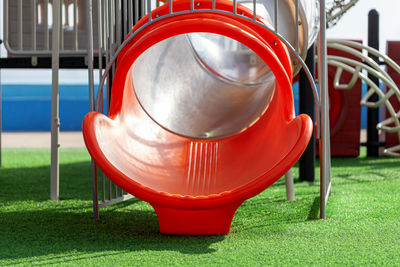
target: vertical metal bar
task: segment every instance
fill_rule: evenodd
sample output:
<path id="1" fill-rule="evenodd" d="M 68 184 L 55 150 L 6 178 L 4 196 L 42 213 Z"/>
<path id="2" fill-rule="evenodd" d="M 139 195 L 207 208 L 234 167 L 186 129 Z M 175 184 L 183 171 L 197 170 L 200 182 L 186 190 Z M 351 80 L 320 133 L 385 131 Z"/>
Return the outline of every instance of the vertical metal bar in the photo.
<path id="1" fill-rule="evenodd" d="M 103 49 L 104 51 L 103 42 L 103 38 L 102 25 L 101 20 L 103 11 L 102 8 L 102 0 L 96 0 L 98 1 L 97 10 L 97 16 L 98 36 L 98 63 L 99 69 L 98 67 L 99 73 L 99 77 L 100 81 L 102 79 L 103 63 Z M 102 107 L 100 104 L 99 110 L 101 110 L 101 106 Z M 100 90 L 100 88 L 97 89 Z M 102 95 L 99 96 L 102 97 Z M 93 102 L 96 103 L 96 101 Z"/>
<path id="2" fill-rule="evenodd" d="M 118 189 L 117 185 L 113 183 L 113 198 L 117 198 L 118 194 Z"/>
<path id="3" fill-rule="evenodd" d="M 150 23 L 152 20 L 152 15 L 151 4 L 151 0 L 147 0 L 147 7 L 148 19 Z M 192 1 L 194 0 L 190 0 Z"/>
<path id="4" fill-rule="evenodd" d="M 146 11 L 145 6 L 146 8 L 145 1 L 147 0 L 141 0 L 140 3 L 140 18 L 142 18 L 146 13 Z"/>
<path id="5" fill-rule="evenodd" d="M 44 0 L 44 34 L 45 50 L 49 50 L 50 49 L 49 40 L 49 31 L 48 14 L 49 16 L 48 10 L 49 2 L 48 0 Z"/>
<path id="6" fill-rule="evenodd" d="M 329 116 L 329 100 L 328 87 L 327 64 L 327 53 L 326 30 L 326 23 L 325 0 L 320 0 L 320 30 L 318 46 L 318 73 L 320 96 L 320 120 L 321 124 L 320 127 L 321 131 L 320 140 L 320 180 L 321 178 L 320 187 L 320 218 L 326 218 L 326 206 L 330 181 L 330 139 Z"/>
<path id="7" fill-rule="evenodd" d="M 128 19 L 129 27 L 128 29 L 130 32 L 134 24 L 134 18 L 135 20 L 134 16 L 133 5 L 132 0 L 128 0 L 128 13 L 129 17 L 128 15 L 129 21 Z"/>
<path id="8" fill-rule="evenodd" d="M 108 200 L 111 200 L 112 196 L 111 192 L 112 186 L 112 184 L 110 180 L 108 178 Z"/>
<path id="9" fill-rule="evenodd" d="M 9 23 L 8 19 L 9 11 L 9 1 L 7 0 L 3 0 L 4 2 L 3 18 L 4 32 L 4 41 L 7 42 L 8 42 L 9 38 Z"/>
<path id="10" fill-rule="evenodd" d="M 367 157 L 379 157 L 379 135 L 378 131 L 376 127 L 379 122 L 379 118 L 380 108 L 368 108 L 367 111 Z M 379 50 L 379 14 L 377 10 L 374 9 L 369 11 L 368 16 L 368 46 L 372 47 Z M 368 73 L 368 77 L 379 87 L 379 79 L 373 75 L 369 74 Z M 379 96 L 375 93 L 370 97 L 370 101 L 375 102 L 379 100 Z M 379 58 L 369 53 L 368 56 L 372 58 L 375 62 L 379 62 Z"/>
<path id="11" fill-rule="evenodd" d="M 300 181 L 308 181 L 315 182 L 315 132 L 314 130 L 312 136 L 304 152 L 299 161 L 299 177 Z M 302 114 L 307 114 L 313 119 L 315 118 L 314 105 L 314 99 L 313 92 L 304 69 L 301 69 L 299 76 L 299 112 Z M 313 44 L 308 51 L 306 60 L 306 64 L 308 68 L 313 77 L 315 77 L 315 47 Z"/>
<path id="12" fill-rule="evenodd" d="M 190 0 L 190 5 L 192 12 L 194 9 L 194 0 Z"/>
<path id="13" fill-rule="evenodd" d="M 119 47 L 124 37 L 123 28 L 124 28 L 122 24 L 123 24 L 122 9 L 122 0 L 116 0 L 117 2 L 116 10 L 117 12 L 116 17 L 116 21 L 117 33 L 116 31 L 117 37 L 117 46 L 115 47 Z"/>
<path id="14" fill-rule="evenodd" d="M 215 10 L 216 8 L 216 0 L 212 0 L 212 10 Z"/>
<path id="15" fill-rule="evenodd" d="M 37 13 L 36 0 L 32 0 L 32 34 L 32 50 L 35 51 L 36 51 L 36 33 L 37 17 Z"/>
<path id="16" fill-rule="evenodd" d="M 101 174 L 101 201 L 104 202 L 105 202 L 105 176 L 103 172 Z"/>
<path id="17" fill-rule="evenodd" d="M 136 24 L 140 18 L 139 17 L 140 15 L 139 8 L 140 10 L 139 1 L 133 0 L 134 2 L 134 24 Z"/>
<path id="18" fill-rule="evenodd" d="M 93 30 L 93 19 L 92 0 L 86 0 L 87 5 L 86 16 L 87 14 L 86 22 L 87 26 L 88 44 L 88 72 L 89 94 L 89 107 L 90 111 L 94 111 L 95 106 L 94 105 L 95 101 L 94 96 L 94 69 L 93 65 L 94 57 Z"/>
<path id="19" fill-rule="evenodd" d="M 107 55 L 107 7 L 106 0 L 103 0 L 101 1 L 102 5 L 102 18 L 105 18 L 101 20 L 103 35 L 103 45 L 105 49 L 104 53 Z M 106 59 L 106 63 L 107 65 L 107 61 Z"/>
<path id="20" fill-rule="evenodd" d="M 78 4 L 78 0 L 74 0 L 73 5 L 73 16 L 74 20 L 73 27 L 73 48 L 75 51 L 78 50 Z"/>
<path id="21" fill-rule="evenodd" d="M 123 14 L 123 36 L 122 40 L 127 35 L 128 31 L 128 11 L 127 0 L 123 0 L 123 8 L 122 6 Z"/>
<path id="22" fill-rule="evenodd" d="M 255 0 L 253 0 L 253 20 L 256 21 L 257 13 L 256 6 L 257 8 L 257 1 Z"/>
<path id="23" fill-rule="evenodd" d="M 18 49 L 22 51 L 23 49 L 23 4 L 22 0 L 18 0 L 18 6 L 17 4 L 18 12 Z"/>
<path id="24" fill-rule="evenodd" d="M 104 1 L 106 0 L 98 0 L 98 53 L 99 75 L 99 80 L 102 80 L 103 76 L 103 60 L 104 54 L 108 53 L 105 49 L 105 37 L 106 33 L 104 32 L 105 30 L 104 19 L 100 18 L 105 18 Z M 99 100 L 95 99 L 96 100 L 95 104 L 99 101 L 98 111 L 95 106 L 96 111 L 103 113 L 104 112 L 103 107 L 103 88 L 98 87 L 98 91 L 99 89 L 101 92 L 100 96 L 99 94 L 100 99 Z M 102 183 L 104 183 L 104 175 L 102 172 Z M 104 192 L 104 187 L 103 190 Z"/>
<path id="25" fill-rule="evenodd" d="M 111 22 L 110 21 L 110 8 L 109 1 L 104 0 L 104 8 L 105 16 L 104 25 L 105 43 L 105 47 L 106 64 L 107 66 L 110 61 L 111 55 L 111 45 L 110 26 Z M 109 73 L 106 78 L 106 84 L 105 82 L 106 90 L 106 95 L 107 99 L 106 100 L 107 106 L 106 104 L 107 109 L 107 113 L 108 113 L 108 109 L 109 95 L 110 89 L 108 88 L 112 85 L 110 85 L 110 73 Z M 100 89 L 104 89 L 104 86 L 103 88 Z"/>
<path id="26" fill-rule="evenodd" d="M 94 75 L 93 60 L 94 56 L 93 45 L 93 19 L 92 0 L 86 0 L 86 26 L 87 30 L 88 50 L 88 72 L 89 94 L 89 107 L 90 111 L 94 111 Z M 92 158 L 91 164 L 92 174 L 93 205 L 93 213 L 94 219 L 99 219 L 98 204 L 98 195 L 97 172 L 97 168 Z"/>
<path id="27" fill-rule="evenodd" d="M 274 0 L 274 23 L 275 31 L 278 32 L 278 14 L 279 6 L 279 2 L 278 0 Z"/>
<path id="28" fill-rule="evenodd" d="M 64 50 L 64 28 L 63 17 L 65 20 L 65 17 L 63 13 L 63 8 L 61 7 L 65 6 L 63 4 L 63 0 L 60 0 L 61 4 L 60 13 L 60 21 L 61 19 L 60 28 L 60 50 Z M 64 10 L 65 12 L 65 7 Z M 54 26 L 53 29 L 54 31 Z"/>
<path id="29" fill-rule="evenodd" d="M 233 0 L 233 12 L 236 16 L 237 12 L 237 0 Z"/>
<path id="30" fill-rule="evenodd" d="M 121 0 L 116 0 L 116 4 L 115 8 L 116 12 L 116 21 L 115 19 L 116 27 L 116 47 L 117 47 L 121 44 L 122 34 L 122 21 L 121 14 L 122 16 Z"/>
<path id="31" fill-rule="evenodd" d="M 295 200 L 294 187 L 293 176 L 292 169 L 290 169 L 285 175 L 286 194 L 286 197 L 288 201 L 293 201 Z"/>
<path id="32" fill-rule="evenodd" d="M 51 177 L 51 185 L 50 196 L 51 200 L 57 201 L 59 198 L 59 128 L 60 124 L 59 119 L 59 72 L 60 33 L 58 29 L 60 28 L 60 0 L 54 0 L 53 5 L 53 25 L 52 48 L 52 86 L 51 109 Z"/>
<path id="33" fill-rule="evenodd" d="M 115 49 L 113 49 L 115 36 L 114 35 L 114 30 L 115 22 L 114 18 L 115 14 L 114 10 L 115 6 L 115 2 L 112 0 L 107 1 L 109 2 L 109 29 L 110 47 L 111 56 L 110 54 L 111 57 Z"/>
<path id="34" fill-rule="evenodd" d="M 109 59 L 111 59 L 115 51 L 115 40 L 116 38 L 114 29 L 115 25 L 115 2 L 114 0 L 110 0 L 109 3 L 109 33 L 110 47 L 109 45 L 110 52 Z M 111 94 L 111 89 L 112 79 L 115 72 L 115 65 L 113 65 L 111 69 L 111 71 L 108 76 L 107 97 L 107 113 L 108 111 Z"/>
<path id="35" fill-rule="evenodd" d="M 105 4 L 103 3 L 107 0 L 98 0 L 98 43 L 99 48 L 98 52 L 99 68 L 99 79 L 101 80 L 103 76 L 102 71 L 103 73 L 103 57 L 105 46 L 105 39 L 104 41 L 105 35 L 106 35 L 104 31 L 105 29 L 105 24 L 104 20 L 101 19 L 106 17 L 105 16 Z M 105 176 L 103 172 L 101 172 L 101 201 L 104 202 L 105 200 Z M 101 100 L 99 110 L 102 114 L 103 112 L 103 93 L 99 96 Z M 97 89 L 103 92 L 102 88 Z"/>
<path id="36" fill-rule="evenodd" d="M 172 14 L 173 12 L 173 0 L 169 0 L 169 13 Z"/>
<path id="37" fill-rule="evenodd" d="M 103 0 L 98 0 L 97 10 L 98 14 L 97 13 L 98 22 L 97 20 L 98 28 L 98 55 L 99 73 L 99 78 L 101 81 L 102 76 L 102 72 L 103 56 L 103 40 L 102 25 L 101 21 L 102 15 L 102 8 L 101 1 Z"/>
<path id="38" fill-rule="evenodd" d="M 103 21 L 104 25 L 104 44 L 105 48 L 106 64 L 107 65 L 109 61 L 109 49 L 110 51 L 109 44 L 109 32 L 108 28 L 109 18 L 108 12 L 109 13 L 107 2 L 107 0 L 105 0 L 103 1 L 104 19 Z"/>

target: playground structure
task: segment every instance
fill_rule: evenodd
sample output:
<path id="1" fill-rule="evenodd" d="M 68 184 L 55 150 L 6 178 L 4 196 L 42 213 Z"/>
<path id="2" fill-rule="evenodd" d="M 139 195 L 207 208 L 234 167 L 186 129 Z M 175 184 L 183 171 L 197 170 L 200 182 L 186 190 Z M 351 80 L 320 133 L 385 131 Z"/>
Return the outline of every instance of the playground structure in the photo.
<path id="1" fill-rule="evenodd" d="M 153 10 L 150 1 L 146 1 L 147 14 L 138 22 L 108 63 L 100 84 L 96 106 L 100 106 L 103 84 L 110 73 L 114 76 L 110 110 L 107 117 L 94 111 L 85 117 L 83 131 L 87 147 L 95 162 L 106 175 L 124 190 L 150 203 L 157 212 L 161 232 L 179 234 L 217 234 L 228 233 L 233 214 L 244 200 L 257 194 L 281 177 L 297 160 L 307 144 L 311 134 L 309 117 L 301 116 L 295 119 L 291 91 L 291 62 L 284 49 L 285 44 L 298 63 L 294 64 L 296 74 L 298 65 L 305 66 L 300 53 L 300 41 L 308 38 L 307 26 L 302 26 L 303 36 L 300 37 L 300 25 L 313 25 L 305 20 L 300 21 L 299 3 L 292 9 L 296 11 L 295 22 L 291 27 L 296 28 L 293 46 L 255 12 L 260 9 L 256 1 L 250 1 L 250 10 L 235 1 L 172 1 Z M 237 47 L 235 40 L 245 45 L 240 51 L 243 56 L 256 53 L 268 67 L 256 71 L 256 77 L 263 77 L 265 70 L 277 81 L 275 92 L 271 92 L 274 82 L 271 78 L 257 90 L 262 95 L 254 97 L 241 88 L 257 80 L 247 80 L 248 77 L 235 76 L 229 69 L 235 63 L 213 62 L 214 58 L 207 58 L 207 48 L 201 47 L 202 42 L 212 41 L 216 48 L 221 41 L 222 35 L 233 39 L 222 40 L 225 45 Z M 322 211 L 321 216 L 325 217 L 326 196 L 330 189 L 329 170 L 329 142 L 321 138 L 322 177 L 329 179 L 322 182 Z M 193 69 L 198 62 L 191 63 L 184 46 L 178 42 L 189 42 L 196 58 L 209 73 L 218 75 L 216 80 L 208 81 L 210 74 L 203 76 Z M 210 96 L 223 110 L 219 113 L 205 99 Z M 236 105 L 236 112 L 229 104 L 239 99 L 247 99 L 243 107 Z M 219 88 L 225 97 L 220 98 L 206 88 L 211 84 L 211 89 Z M 312 76 L 308 75 L 316 96 L 317 111 L 319 107 L 318 94 Z M 324 138 L 329 135 L 329 126 L 317 127 Z M 188 106 L 192 100 L 194 108 L 203 111 L 205 119 Z M 157 84 L 160 80 L 163 87 L 170 88 L 169 79 L 176 86 L 164 91 Z M 192 32 L 206 32 L 201 34 L 194 34 L 179 39 L 179 35 Z M 179 89 L 179 84 L 192 84 L 192 88 Z M 275 13 L 275 28 L 280 29 L 278 22 L 279 13 Z M 195 89 L 195 84 L 204 84 L 206 89 Z M 251 39 L 255 38 L 267 46 L 260 46 Z M 272 11 L 279 12 L 278 5 L 276 0 Z M 222 86 L 220 80 L 230 83 L 230 87 Z M 93 185 L 96 193 L 97 182 L 95 173 Z M 183 55 L 180 62 L 179 55 L 175 53 L 173 47 Z M 250 109 L 246 102 L 256 107 L 256 111 Z M 117 60 L 116 70 L 113 74 L 112 67 Z M 326 73 L 326 65 L 319 64 Z M 320 44 L 319 48 L 326 49 L 325 44 Z M 89 70 L 92 56 L 89 52 Z M 207 33 L 220 34 L 214 37 Z M 89 71 L 89 77 L 93 77 L 93 72 Z M 239 88 L 235 89 L 234 85 L 239 83 Z M 326 123 L 327 117 L 321 116 Z M 161 54 L 163 60 L 158 63 Z M 194 80 L 185 81 L 186 77 Z M 89 50 L 94 46 L 90 43 Z M 282 103 L 287 103 L 284 109 Z"/>
<path id="2" fill-rule="evenodd" d="M 96 62 L 101 72 L 102 79 L 107 82 L 105 83 L 108 91 L 109 92 L 114 73 L 115 68 L 114 61 L 116 58 L 115 53 L 118 53 L 121 42 L 128 33 L 133 34 L 130 30 L 134 24 L 138 21 L 139 17 L 143 17 L 146 12 L 151 14 L 151 1 L 143 2 L 133 1 L 117 1 L 113 2 L 101 1 L 100 5 L 93 5 L 93 10 L 91 1 L 87 1 L 87 17 L 88 21 L 86 31 L 89 37 L 93 37 L 94 39 L 89 38 L 88 41 L 89 52 L 87 60 L 89 65 L 90 87 L 92 93 L 90 97 L 92 110 L 102 111 L 102 94 L 99 94 L 95 102 L 94 94 L 93 75 L 93 66 Z M 131 197 L 110 183 L 108 187 L 108 200 L 105 196 L 105 191 L 107 191 L 104 186 L 106 179 L 102 175 L 101 189 L 102 193 L 100 205 L 98 202 L 97 191 L 97 169 L 94 164 L 92 165 L 94 177 L 94 203 L 95 217 L 98 216 L 98 207 L 109 205 L 114 203 Z M 52 179 L 53 183 L 52 190 L 52 198 L 56 200 L 58 196 L 57 185 L 58 181 L 57 160 L 57 127 L 59 123 L 54 115 L 52 124 L 54 120 L 52 149 L 53 153 L 52 160 Z M 322 188 L 321 193 L 321 216 L 324 217 L 324 210 L 327 198 L 327 193 L 330 189 L 329 184 L 329 166 L 327 167 L 328 162 L 321 160 L 322 167 L 321 184 Z M 320 76 L 320 90 L 322 99 L 320 108 L 317 108 L 322 123 L 328 127 L 324 122 L 327 112 L 327 94 L 323 86 L 323 76 Z M 291 53 L 292 59 L 299 60 L 299 65 L 305 65 L 301 58 L 302 54 L 299 52 L 300 42 L 291 43 L 278 34 L 278 36 L 283 43 L 288 46 Z M 49 49 L 45 53 L 41 51 L 30 51 L 26 52 L 26 46 L 22 45 L 23 50 L 10 50 L 10 56 L 14 56 L 23 55 L 32 57 L 32 63 L 34 66 L 36 60 L 35 57 L 39 57 L 45 55 L 49 55 Z M 53 73 L 54 90 L 56 91 L 58 67 L 58 62 L 54 60 Z M 105 18 L 104 23 L 97 23 L 99 30 L 93 29 L 93 25 L 97 25 L 91 19 L 95 20 L 96 14 L 100 14 Z M 53 58 L 58 59 L 59 55 L 64 55 L 65 48 L 60 50 L 56 46 L 52 48 Z M 93 60 L 93 45 L 96 41 L 101 49 L 95 51 L 99 54 L 97 62 Z M 56 11 L 53 15 L 53 24 L 56 29 L 57 25 L 61 25 L 61 18 Z M 51 42 L 55 44 L 63 38 L 64 30 L 57 32 L 61 35 L 51 34 L 54 40 Z M 53 4 L 53 10 L 62 10 L 57 0 Z M 56 105 L 57 101 L 56 93 L 53 101 L 55 110 L 57 109 Z M 105 74 L 102 71 L 102 65 L 107 65 Z M 75 6 L 74 10 L 77 10 L 78 2 L 84 1 L 74 1 Z M 322 131 L 318 132 L 324 137 L 324 128 L 319 127 Z M 324 11 L 322 11 L 321 22 L 323 24 L 324 16 Z M 108 104 L 110 97 L 110 93 L 108 93 L 106 101 Z M 195 12 L 194 0 L 193 3 L 193 9 L 189 12 Z M 323 10 L 324 1 L 321 1 L 321 10 Z M 324 56 L 318 58 L 324 63 Z M 154 17 L 152 22 L 156 21 L 159 17 Z M 296 12 L 297 19 L 301 16 Z M 326 156 L 330 153 L 325 149 Z M 202 149 L 209 151 L 210 147 Z M 24 44 L 27 41 L 21 38 Z M 40 66 L 40 57 L 37 63 Z M 22 6 L 22 1 L 17 2 Z M 300 37 L 294 40 L 300 41 Z M 396 94 L 396 88 L 392 91 Z M 15 36 L 22 36 L 19 33 Z M 322 32 L 325 27 L 321 27 Z M 323 45 L 318 49 L 323 49 Z M 384 94 L 382 98 L 387 98 Z M 78 52 L 74 51 L 78 54 L 83 51 Z M 392 128 L 391 131 L 398 128 Z M 252 19 L 248 18 L 249 22 Z M 326 130 L 325 134 L 328 134 Z M 96 9 L 98 7 L 102 8 Z M 122 21 L 122 23 L 117 22 Z"/>

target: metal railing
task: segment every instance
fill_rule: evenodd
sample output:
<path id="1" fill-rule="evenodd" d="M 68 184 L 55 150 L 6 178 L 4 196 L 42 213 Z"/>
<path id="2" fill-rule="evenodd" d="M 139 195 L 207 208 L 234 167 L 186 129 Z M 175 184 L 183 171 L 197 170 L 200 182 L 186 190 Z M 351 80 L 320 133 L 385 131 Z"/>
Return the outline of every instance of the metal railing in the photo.
<path id="1" fill-rule="evenodd" d="M 4 0 L 3 10 L 4 30 L 3 42 L 9 56 L 29 56 L 33 57 L 40 56 L 52 56 L 52 48 L 53 20 L 54 0 Z M 60 23 L 59 27 L 60 39 L 60 56 L 87 56 L 87 51 L 86 0 L 60 0 Z M 95 24 L 99 24 L 99 19 L 98 12 L 95 12 L 93 17 Z M 97 28 L 94 33 L 97 39 Z M 97 2 L 101 0 L 93 0 Z"/>
<path id="2" fill-rule="evenodd" d="M 102 55 L 105 55 L 106 65 L 109 66 L 115 52 L 120 45 L 124 37 L 139 19 L 139 13 L 137 12 L 139 8 L 139 1 L 117 0 L 97 0 L 97 5 L 95 9 L 92 0 L 86 0 L 87 10 L 86 9 L 88 36 L 88 51 L 89 99 L 90 110 L 108 114 L 112 80 L 115 72 L 115 67 L 113 64 L 106 76 L 102 69 L 103 63 L 103 59 Z M 111 205 L 133 198 L 134 197 L 116 186 L 95 164 L 92 159 L 91 165 L 92 170 L 93 204 L 94 218 L 99 219 L 99 208 Z M 99 67 L 99 78 L 103 81 L 99 89 L 99 94 L 95 98 L 94 91 L 94 75 L 93 62 L 95 53 L 98 53 Z M 97 12 L 96 16 L 104 18 L 97 23 L 97 31 L 94 32 L 93 14 Z M 106 87 L 106 100 L 103 96 L 103 88 Z M 97 38 L 93 37 L 97 34 Z M 106 110 L 103 109 L 106 105 Z"/>

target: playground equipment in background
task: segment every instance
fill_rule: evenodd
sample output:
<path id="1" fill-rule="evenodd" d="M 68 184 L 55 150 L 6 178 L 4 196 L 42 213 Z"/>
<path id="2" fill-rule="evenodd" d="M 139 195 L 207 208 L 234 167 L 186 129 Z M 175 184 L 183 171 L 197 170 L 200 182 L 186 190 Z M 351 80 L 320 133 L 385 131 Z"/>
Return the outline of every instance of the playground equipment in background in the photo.
<path id="1" fill-rule="evenodd" d="M 327 0 L 326 6 L 327 26 L 328 28 L 334 26 L 348 10 L 352 8 L 359 0 Z"/>
<path id="2" fill-rule="evenodd" d="M 153 11 L 148 5 L 148 14 L 137 23 L 118 51 L 118 61 L 112 87 L 111 105 L 108 116 L 97 112 L 91 112 L 84 118 L 83 133 L 88 150 L 97 166 L 123 190 L 151 204 L 157 213 L 161 232 L 176 234 L 228 234 L 233 215 L 243 201 L 261 192 L 285 174 L 301 155 L 312 133 L 312 121 L 306 114 L 295 117 L 291 84 L 292 70 L 290 57 L 284 45 L 295 50 L 269 30 L 265 21 L 243 5 L 230 1 L 188 1 L 182 0 L 162 5 Z M 299 38 L 295 38 L 295 46 L 299 48 Z M 208 57 L 215 50 L 219 52 L 213 57 Z M 254 1 L 253 10 L 258 8 Z"/>
<path id="3" fill-rule="evenodd" d="M 343 51 L 354 56 L 359 60 L 337 56 L 328 56 L 328 64 L 337 67 L 334 82 L 335 88 L 342 90 L 350 90 L 359 79 L 363 80 L 368 85 L 369 89 L 365 95 L 361 99 L 361 105 L 370 108 L 376 108 L 384 104 L 387 111 L 388 118 L 378 123 L 377 129 L 389 133 L 396 133 L 400 141 L 400 111 L 396 105 L 390 98 L 393 97 L 400 101 L 400 91 L 395 82 L 392 76 L 380 68 L 380 65 L 362 52 L 367 52 L 381 59 L 387 66 L 391 68 L 394 73 L 400 74 L 400 66 L 389 57 L 372 48 L 356 42 L 341 40 L 328 40 L 328 47 Z M 385 149 L 383 153 L 394 156 L 400 156 L 400 145 L 394 145 Z M 370 74 L 378 78 L 387 89 L 386 92 L 382 91 L 379 86 L 372 82 L 370 78 L 361 71 L 364 70 Z M 344 71 L 352 74 L 350 81 L 346 84 L 340 84 L 340 78 Z M 370 99 L 373 94 L 378 94 L 378 101 L 371 101 Z"/>

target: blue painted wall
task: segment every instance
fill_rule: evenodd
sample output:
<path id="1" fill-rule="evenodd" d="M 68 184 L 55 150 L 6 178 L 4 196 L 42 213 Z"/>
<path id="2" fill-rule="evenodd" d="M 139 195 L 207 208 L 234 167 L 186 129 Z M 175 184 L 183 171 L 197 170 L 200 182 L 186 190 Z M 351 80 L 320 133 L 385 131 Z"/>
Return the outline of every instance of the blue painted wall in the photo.
<path id="1" fill-rule="evenodd" d="M 49 131 L 51 126 L 50 124 L 51 104 L 51 85 L 7 85 L 2 85 L 2 125 L 4 131 Z M 81 130 L 82 118 L 89 112 L 88 97 L 88 89 L 87 85 L 60 85 L 60 118 L 61 124 L 60 129 L 63 131 L 77 131 Z M 298 83 L 293 85 L 296 114 L 298 111 Z M 364 107 L 362 110 L 362 128 L 365 128 L 366 122 L 366 112 Z M 363 92 L 367 91 L 364 85 Z"/>
<path id="2" fill-rule="evenodd" d="M 51 127 L 50 121 L 51 111 L 51 85 L 7 85 L 2 85 L 2 126 L 4 131 L 49 131 Z M 87 85 L 60 85 L 59 94 L 60 104 L 59 108 L 61 125 L 60 128 L 63 131 L 76 131 L 81 130 L 82 118 L 89 112 L 88 99 L 88 89 Z"/>

